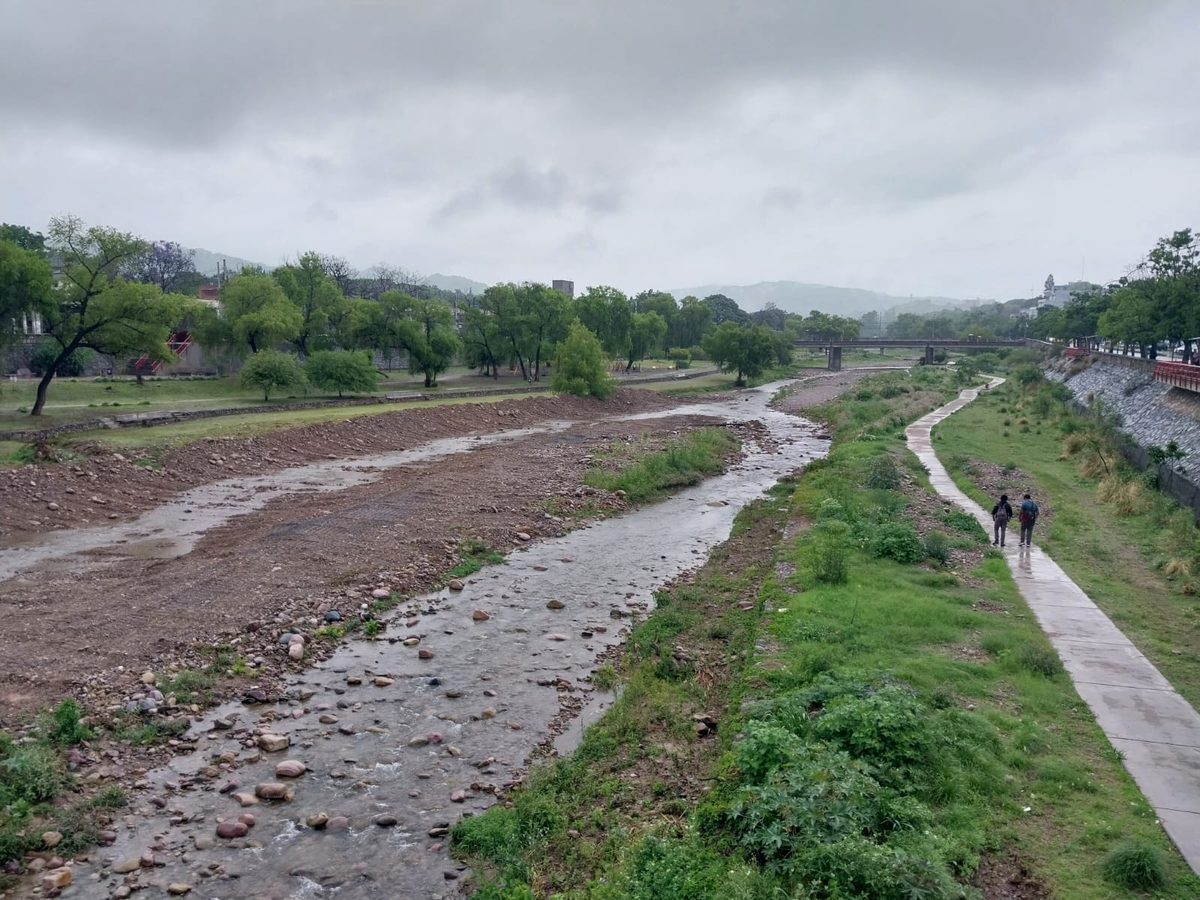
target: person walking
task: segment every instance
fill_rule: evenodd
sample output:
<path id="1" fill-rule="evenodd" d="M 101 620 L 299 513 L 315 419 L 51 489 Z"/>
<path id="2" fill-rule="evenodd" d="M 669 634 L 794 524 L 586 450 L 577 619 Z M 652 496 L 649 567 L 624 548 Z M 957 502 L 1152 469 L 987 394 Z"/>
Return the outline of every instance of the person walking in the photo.
<path id="1" fill-rule="evenodd" d="M 994 525 L 994 537 L 993 546 L 1005 546 L 1005 540 L 1007 525 L 1013 514 L 1012 508 L 1008 501 L 1007 494 L 1002 494 L 998 503 L 993 507 L 992 514 Z"/>
<path id="2" fill-rule="evenodd" d="M 1019 546 L 1031 547 L 1032 530 L 1039 513 L 1038 506 L 1029 493 L 1025 493 L 1019 511 L 1020 527 Z"/>

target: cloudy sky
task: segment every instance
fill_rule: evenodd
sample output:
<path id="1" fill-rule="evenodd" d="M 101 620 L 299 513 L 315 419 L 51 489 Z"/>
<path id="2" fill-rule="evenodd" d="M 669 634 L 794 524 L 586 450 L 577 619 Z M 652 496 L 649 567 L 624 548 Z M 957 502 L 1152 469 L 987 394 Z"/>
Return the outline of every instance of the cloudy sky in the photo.
<path id="1" fill-rule="evenodd" d="M 971 297 L 1027 297 L 1051 271 L 1058 280 L 1116 278 L 1164 233 L 1200 223 L 1199 2 L 1178 0 L 439 0 L 0 0 L 0 219 L 44 228 L 50 216 L 73 211 L 86 220 L 273 264 L 306 248 L 341 254 L 363 267 L 382 261 L 486 281 L 573 278 L 578 284 L 611 283 L 630 290 L 789 279 L 907 293 Z"/>

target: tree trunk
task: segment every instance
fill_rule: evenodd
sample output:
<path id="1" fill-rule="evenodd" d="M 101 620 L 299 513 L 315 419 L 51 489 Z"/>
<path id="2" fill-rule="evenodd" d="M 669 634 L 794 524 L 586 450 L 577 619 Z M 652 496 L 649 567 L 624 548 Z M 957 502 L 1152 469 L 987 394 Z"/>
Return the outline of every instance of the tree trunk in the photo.
<path id="1" fill-rule="evenodd" d="M 46 372 L 40 380 L 37 389 L 35 403 L 31 411 L 31 416 L 37 416 L 41 415 L 45 402 L 48 387 L 55 374 L 55 366 L 48 367 Z"/>
<path id="2" fill-rule="evenodd" d="M 431 371 L 427 369 L 425 372 L 425 378 L 424 385 L 426 388 L 430 388 L 436 386 L 436 381 L 433 379 Z"/>

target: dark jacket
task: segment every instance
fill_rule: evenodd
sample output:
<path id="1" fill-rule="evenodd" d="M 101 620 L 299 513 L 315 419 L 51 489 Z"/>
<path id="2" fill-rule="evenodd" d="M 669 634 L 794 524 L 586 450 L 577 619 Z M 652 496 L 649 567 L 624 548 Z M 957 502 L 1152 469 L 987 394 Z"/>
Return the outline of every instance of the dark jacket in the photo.
<path id="1" fill-rule="evenodd" d="M 997 503 L 992 510 L 992 517 L 995 519 L 999 510 L 1002 508 L 1006 511 L 1008 520 L 1011 521 L 1013 517 L 1013 511 L 1011 505 L 1006 501 L 1001 503 Z"/>

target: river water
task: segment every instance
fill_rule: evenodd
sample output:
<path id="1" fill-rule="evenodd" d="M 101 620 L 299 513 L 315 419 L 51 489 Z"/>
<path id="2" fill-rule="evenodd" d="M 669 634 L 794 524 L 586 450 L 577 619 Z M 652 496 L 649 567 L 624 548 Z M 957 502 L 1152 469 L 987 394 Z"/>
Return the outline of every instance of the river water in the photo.
<path id="1" fill-rule="evenodd" d="M 444 591 L 421 598 L 421 616 L 389 620 L 388 640 L 352 640 L 290 685 L 282 702 L 249 706 L 233 702 L 211 712 L 189 735 L 197 749 L 146 775 L 147 787 L 118 822 L 118 840 L 76 867 L 69 897 L 124 897 L 126 888 L 148 888 L 157 896 L 170 884 L 191 885 L 191 897 L 268 900 L 295 898 L 431 898 L 455 896 L 466 872 L 448 856 L 440 829 L 495 802 L 495 793 L 522 771 L 532 750 L 561 731 L 566 706 L 590 721 L 612 700 L 586 682 L 601 653 L 623 640 L 633 615 L 649 609 L 655 589 L 703 562 L 711 548 L 727 538 L 737 512 L 775 482 L 829 449 L 810 423 L 768 406 L 777 384 L 738 393 L 718 402 L 622 418 L 647 419 L 684 413 L 764 422 L 777 445 L 771 449 L 749 444 L 743 461 L 726 473 L 660 502 L 526 548 L 470 577 L 462 591 Z M 373 469 L 478 446 L 478 439 L 444 442 L 378 459 L 361 459 L 293 470 L 286 480 L 331 490 L 369 478 Z M 219 789 L 231 782 L 251 794 L 258 782 L 288 781 L 295 798 L 243 807 Z M 217 823 L 249 812 L 257 820 L 245 839 L 227 841 L 214 837 Z M 255 728 L 290 738 L 288 749 L 267 753 L 254 747 Z M 194 543 L 201 532 L 162 521 L 161 541 Z M 276 779 L 275 766 L 283 759 L 300 760 L 309 770 L 297 779 Z M 311 829 L 305 820 L 318 814 L 349 818 L 349 828 Z M 156 865 L 120 875 L 112 869 L 151 850 Z M 226 514 L 244 495 L 214 504 L 209 520 Z M 564 752 L 581 731 L 577 724 L 555 745 Z M 25 547 L 13 571 L 31 563 L 38 547 Z M 512 439 L 517 431 L 484 437 L 485 441 Z M 233 726 L 209 731 L 216 720 Z M 147 532 L 145 522 L 127 537 Z M 475 622 L 476 609 L 490 616 Z"/>

